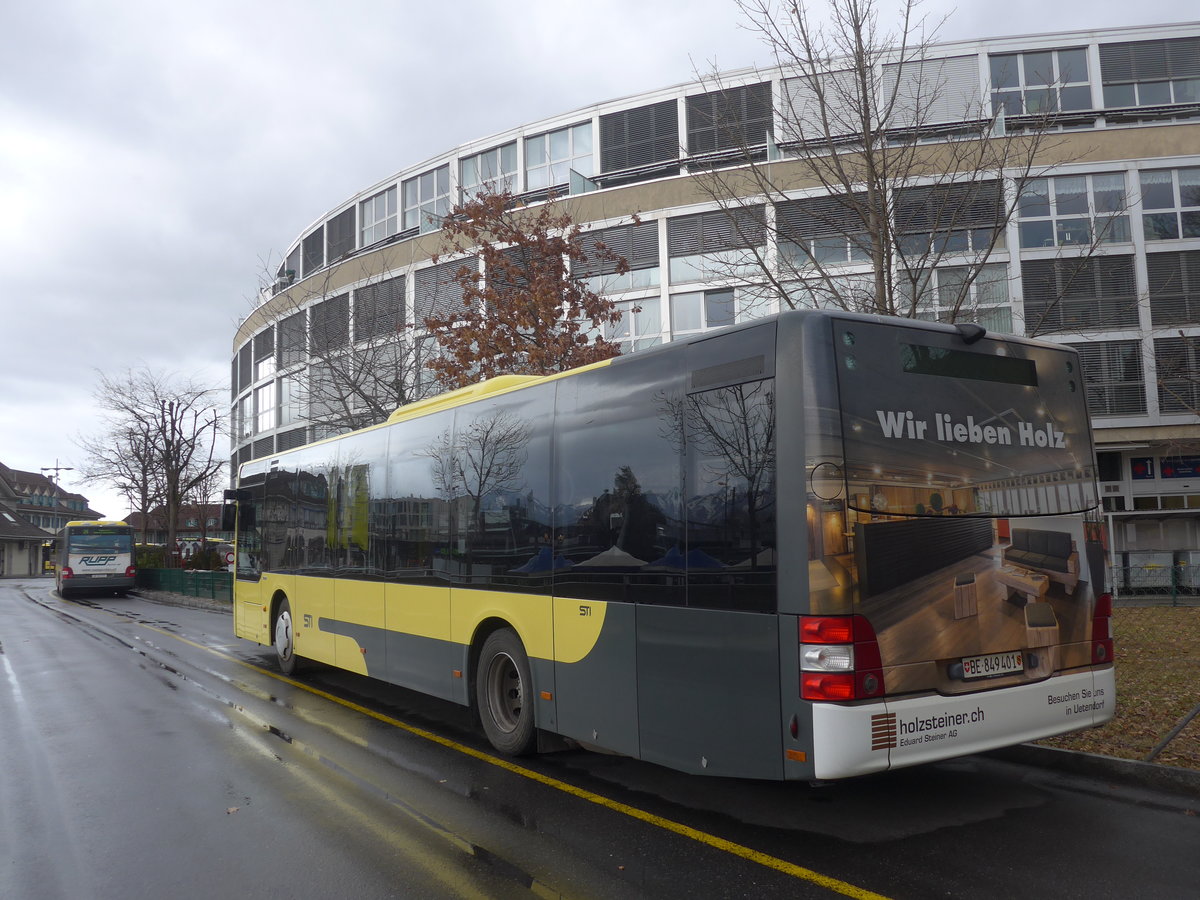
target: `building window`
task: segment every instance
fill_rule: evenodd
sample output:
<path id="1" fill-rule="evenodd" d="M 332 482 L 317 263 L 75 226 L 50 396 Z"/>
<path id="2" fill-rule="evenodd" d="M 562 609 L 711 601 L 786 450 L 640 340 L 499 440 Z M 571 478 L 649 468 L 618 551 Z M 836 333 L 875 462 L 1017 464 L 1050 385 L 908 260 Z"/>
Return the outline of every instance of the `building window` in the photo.
<path id="1" fill-rule="evenodd" d="M 1034 248 L 1127 242 L 1131 240 L 1123 173 L 1061 176 L 1029 179 L 1021 185 L 1018 208 L 1020 242 L 1021 248 Z"/>
<path id="2" fill-rule="evenodd" d="M 433 231 L 441 227 L 441 220 L 449 212 L 449 165 L 444 165 L 421 175 L 403 182 L 403 227 L 405 231 L 418 227 L 421 233 Z"/>
<path id="3" fill-rule="evenodd" d="M 526 189 L 530 191 L 569 184 L 571 169 L 584 177 L 593 175 L 593 155 L 592 124 L 588 122 L 525 139 Z"/>
<path id="4" fill-rule="evenodd" d="M 1140 179 L 1143 213 L 1143 230 L 1146 241 L 1153 241 L 1200 237 L 1200 168 L 1187 168 L 1175 170 L 1153 170 L 1140 172 Z"/>
<path id="5" fill-rule="evenodd" d="M 917 318 L 930 321 L 951 322 L 973 322 L 981 325 L 990 332 L 1013 333 L 1013 323 L 1009 292 L 1008 266 L 1004 264 L 981 265 L 971 280 L 971 266 L 937 268 L 917 285 L 920 296 L 917 303 Z M 914 278 L 900 278 L 898 292 L 903 298 L 911 297 Z"/>
<path id="6" fill-rule="evenodd" d="M 588 232 L 581 236 L 580 243 L 586 259 L 572 261 L 572 275 L 582 280 L 588 289 L 598 293 L 613 293 L 657 287 L 660 281 L 658 221 L 649 221 Z M 630 270 L 622 275 L 616 274 L 617 262 L 600 256 L 599 245 L 626 261 Z"/>
<path id="7" fill-rule="evenodd" d="M 365 247 L 394 235 L 397 231 L 397 188 L 393 186 L 360 203 L 361 245 Z"/>
<path id="8" fill-rule="evenodd" d="M 743 150 L 765 144 L 772 129 L 771 83 L 765 82 L 689 96 L 686 101 L 688 130 L 688 153 L 693 155 L 725 150 Z"/>
<path id="9" fill-rule="evenodd" d="M 259 433 L 271 430 L 276 427 L 276 383 L 272 381 L 267 384 L 256 388 L 254 393 L 257 422 L 255 432 Z"/>
<path id="10" fill-rule="evenodd" d="M 291 285 L 301 273 L 302 261 L 302 244 L 294 248 L 288 256 L 279 271 L 279 277 L 287 285 Z"/>
<path id="11" fill-rule="evenodd" d="M 619 343 L 623 354 L 646 349 L 662 343 L 661 300 L 657 297 L 650 297 L 636 301 L 617 304 L 622 315 L 621 322 L 604 326 L 603 333 L 606 339 Z"/>
<path id="12" fill-rule="evenodd" d="M 1159 411 L 1165 414 L 1174 413 L 1195 414 L 1200 408 L 1200 338 L 1194 335 L 1155 339 L 1154 345 L 1158 382 Z"/>
<path id="13" fill-rule="evenodd" d="M 499 147 L 462 158 L 459 164 L 460 174 L 459 183 L 460 199 L 465 200 L 482 193 L 516 192 L 517 188 L 517 144 L 512 142 Z"/>
<path id="14" fill-rule="evenodd" d="M 776 207 L 776 225 L 780 263 L 783 270 L 807 267 L 814 264 L 822 266 L 864 262 L 870 259 L 870 237 L 862 231 L 861 204 L 866 202 L 866 194 L 816 196 L 778 203 Z"/>
<path id="15" fill-rule="evenodd" d="M 1088 329 L 1135 328 L 1140 324 L 1133 255 L 1109 255 L 1080 258 L 1059 258 L 1022 261 L 1021 267 L 1023 286 L 1026 333 L 1032 335 Z"/>
<path id="16" fill-rule="evenodd" d="M 714 211 L 669 219 L 668 226 L 669 277 L 672 284 L 715 279 L 749 279 L 761 270 L 761 248 L 765 245 L 764 207 L 757 206 Z"/>
<path id="17" fill-rule="evenodd" d="M 1172 325 L 1186 325 L 1200 321 L 1200 249 L 1191 251 L 1147 253 L 1147 267 L 1151 318 L 1153 326 Z"/>
<path id="18" fill-rule="evenodd" d="M 238 402 L 235 408 L 235 432 L 236 438 L 239 442 L 252 437 L 254 423 L 253 398 L 252 394 L 245 394 Z"/>
<path id="19" fill-rule="evenodd" d="M 326 259 L 331 264 L 355 249 L 355 208 L 352 206 L 330 219 L 326 224 Z"/>
<path id="20" fill-rule="evenodd" d="M 269 326 L 253 338 L 254 357 L 254 380 L 257 381 L 273 374 L 275 370 L 275 326 Z"/>
<path id="21" fill-rule="evenodd" d="M 670 300 L 671 326 L 672 335 L 676 337 L 713 328 L 734 324 L 736 320 L 735 298 L 734 289 L 730 289 L 672 294 Z"/>
<path id="22" fill-rule="evenodd" d="M 279 379 L 278 395 L 279 425 L 285 426 L 300 420 L 303 416 L 303 411 L 300 400 L 300 381 L 294 376 L 285 376 Z"/>
<path id="23" fill-rule="evenodd" d="M 1005 247 L 1004 228 L 1006 209 L 1002 184 L 998 179 L 966 181 L 900 188 L 895 192 L 894 213 L 897 229 L 901 234 L 901 251 L 909 259 L 932 256 L 978 253 Z"/>
<path id="24" fill-rule="evenodd" d="M 989 55 L 993 114 L 1003 110 L 1007 115 L 1037 114 L 1090 109 L 1092 105 L 1088 74 L 1086 48 L 1065 49 Z"/>
<path id="25" fill-rule="evenodd" d="M 1102 44 L 1099 49 L 1105 108 L 1117 108 L 1139 106 L 1152 106 L 1200 101 L 1200 37 Z"/>
<path id="26" fill-rule="evenodd" d="M 1086 389 L 1089 414 L 1095 416 L 1120 416 L 1146 414 L 1145 390 L 1139 341 L 1095 342 L 1070 345 L 1079 352 Z"/>

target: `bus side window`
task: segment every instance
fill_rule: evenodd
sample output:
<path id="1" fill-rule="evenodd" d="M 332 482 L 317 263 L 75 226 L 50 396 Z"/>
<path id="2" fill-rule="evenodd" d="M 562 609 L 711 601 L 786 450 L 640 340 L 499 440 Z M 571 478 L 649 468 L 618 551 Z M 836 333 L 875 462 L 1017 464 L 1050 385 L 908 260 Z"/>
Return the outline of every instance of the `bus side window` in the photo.
<path id="1" fill-rule="evenodd" d="M 238 506 L 239 510 L 237 536 L 237 577 L 257 579 L 261 574 L 261 542 L 257 524 L 257 509 L 255 504 L 242 500 Z"/>

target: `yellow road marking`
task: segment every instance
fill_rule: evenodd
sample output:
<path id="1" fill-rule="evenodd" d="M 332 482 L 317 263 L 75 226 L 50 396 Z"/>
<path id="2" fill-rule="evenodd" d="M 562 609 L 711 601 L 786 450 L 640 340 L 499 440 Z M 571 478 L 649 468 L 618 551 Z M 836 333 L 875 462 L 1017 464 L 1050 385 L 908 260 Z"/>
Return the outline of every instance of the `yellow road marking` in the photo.
<path id="1" fill-rule="evenodd" d="M 856 900 L 889 900 L 885 896 L 702 831 L 576 786 L 383 714 L 310 685 L 237 658 L 231 655 L 153 626 L 142 624 L 147 629 L 207 652 L 424 739 L 580 799 L 776 871 L 801 879 Z"/>

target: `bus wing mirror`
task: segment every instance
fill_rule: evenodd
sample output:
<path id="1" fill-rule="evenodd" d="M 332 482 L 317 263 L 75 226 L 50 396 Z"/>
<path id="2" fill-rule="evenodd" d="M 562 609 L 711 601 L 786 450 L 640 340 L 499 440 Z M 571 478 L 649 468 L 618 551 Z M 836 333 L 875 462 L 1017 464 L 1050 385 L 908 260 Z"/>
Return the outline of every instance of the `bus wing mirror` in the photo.
<path id="1" fill-rule="evenodd" d="M 233 502 L 228 502 L 223 505 L 222 512 L 221 530 L 227 532 L 233 532 L 236 527 L 236 521 L 237 505 Z M 226 492 L 227 498 L 230 492 Z"/>

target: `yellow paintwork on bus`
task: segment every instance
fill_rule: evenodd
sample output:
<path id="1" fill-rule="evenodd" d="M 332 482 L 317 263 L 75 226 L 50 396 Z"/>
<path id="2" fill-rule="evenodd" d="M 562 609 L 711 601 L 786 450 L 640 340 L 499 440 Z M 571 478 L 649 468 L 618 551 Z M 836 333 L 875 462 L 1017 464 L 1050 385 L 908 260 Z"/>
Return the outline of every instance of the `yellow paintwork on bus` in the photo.
<path id="1" fill-rule="evenodd" d="M 493 618 L 509 623 L 520 636 L 530 657 L 574 664 L 585 658 L 595 645 L 604 625 L 607 602 L 542 595 L 429 586 L 415 586 L 308 576 L 286 576 L 266 574 L 258 584 L 239 583 L 235 634 L 263 644 L 271 644 L 269 616 L 271 600 L 278 592 L 287 596 L 292 607 L 297 655 L 367 675 L 368 664 L 358 643 L 349 637 L 321 631 L 319 622 L 323 618 L 468 646 L 482 623 Z"/>
<path id="2" fill-rule="evenodd" d="M 595 646 L 603 627 L 608 603 L 603 601 L 579 600 L 563 597 L 554 597 L 555 658 L 556 662 L 571 663 L 578 662 L 585 658 Z"/>

